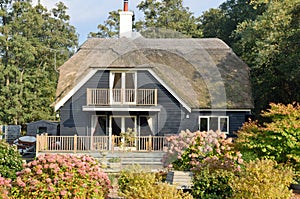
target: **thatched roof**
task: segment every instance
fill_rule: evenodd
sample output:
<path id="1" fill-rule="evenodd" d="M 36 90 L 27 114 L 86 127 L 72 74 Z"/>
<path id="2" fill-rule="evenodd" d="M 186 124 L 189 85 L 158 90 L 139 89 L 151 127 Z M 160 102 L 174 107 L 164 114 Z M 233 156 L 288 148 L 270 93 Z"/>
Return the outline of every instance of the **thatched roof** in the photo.
<path id="1" fill-rule="evenodd" d="M 83 81 L 86 75 L 92 71 L 97 69 L 116 68 L 143 68 L 151 70 L 165 83 L 191 108 L 219 108 L 248 109 L 253 107 L 249 77 L 249 69 L 245 63 L 235 55 L 229 47 L 222 41 L 218 39 L 146 39 L 141 37 L 136 39 L 123 38 L 119 39 L 90 38 L 83 44 L 76 54 L 72 57 L 59 68 L 60 74 L 57 90 L 57 98 L 55 104 L 61 103 L 61 100 L 66 99 L 66 96 L 70 96 L 70 91 L 76 87 L 78 83 Z"/>

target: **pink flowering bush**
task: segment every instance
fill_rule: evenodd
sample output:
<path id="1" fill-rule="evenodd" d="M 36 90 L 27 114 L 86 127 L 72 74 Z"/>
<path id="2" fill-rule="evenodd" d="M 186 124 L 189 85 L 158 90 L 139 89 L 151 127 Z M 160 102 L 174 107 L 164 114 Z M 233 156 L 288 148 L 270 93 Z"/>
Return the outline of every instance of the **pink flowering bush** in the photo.
<path id="1" fill-rule="evenodd" d="M 10 179 L 6 179 L 0 176 L 0 198 L 3 199 L 9 199 L 10 192 L 11 186 L 11 181 Z"/>
<path id="2" fill-rule="evenodd" d="M 35 160 L 25 165 L 23 170 L 17 174 L 17 178 L 13 183 L 12 193 L 15 198 L 75 198 L 100 198 L 98 199 L 107 198 L 110 187 L 110 181 L 106 173 L 104 173 L 100 167 L 101 165 L 93 158 L 89 156 L 65 155 L 52 155 L 41 155 Z"/>
<path id="3" fill-rule="evenodd" d="M 177 159 L 181 159 L 183 154 L 187 148 L 191 145 L 195 138 L 195 133 L 193 133 L 188 130 L 186 131 L 182 131 L 177 135 L 173 135 L 166 138 L 167 142 L 169 143 L 168 147 L 163 150 L 166 152 L 167 152 L 163 157 L 162 161 L 164 166 L 165 167 L 173 168 L 172 162 L 176 161 Z"/>
<path id="4" fill-rule="evenodd" d="M 164 165 L 165 165 L 171 162 L 172 163 L 168 166 L 177 170 L 199 170 L 208 166 L 211 170 L 212 169 L 240 170 L 240 166 L 243 162 L 241 153 L 234 150 L 231 138 L 227 138 L 225 133 L 211 131 L 207 132 L 202 132 L 198 131 L 193 133 L 186 131 L 187 132 L 182 132 L 178 135 L 167 138 L 170 143 L 169 148 L 168 148 L 163 160 Z"/>

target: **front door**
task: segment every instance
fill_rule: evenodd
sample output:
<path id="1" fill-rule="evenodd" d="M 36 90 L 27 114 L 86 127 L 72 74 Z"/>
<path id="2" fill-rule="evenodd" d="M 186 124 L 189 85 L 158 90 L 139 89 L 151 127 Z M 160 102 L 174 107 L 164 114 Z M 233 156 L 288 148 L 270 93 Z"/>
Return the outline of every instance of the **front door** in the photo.
<path id="1" fill-rule="evenodd" d="M 110 122 L 109 126 L 110 132 L 109 131 L 110 138 L 112 138 L 112 135 L 117 136 L 121 136 L 120 135 L 121 133 L 122 132 L 126 132 L 128 129 L 132 129 L 134 131 L 136 131 L 136 116 L 110 116 Z M 118 139 L 118 137 L 113 141 L 115 145 L 116 145 L 120 144 L 121 140 L 121 138 L 119 137 Z M 111 140 L 110 145 L 111 147 L 112 141 L 113 140 L 110 139 Z"/>

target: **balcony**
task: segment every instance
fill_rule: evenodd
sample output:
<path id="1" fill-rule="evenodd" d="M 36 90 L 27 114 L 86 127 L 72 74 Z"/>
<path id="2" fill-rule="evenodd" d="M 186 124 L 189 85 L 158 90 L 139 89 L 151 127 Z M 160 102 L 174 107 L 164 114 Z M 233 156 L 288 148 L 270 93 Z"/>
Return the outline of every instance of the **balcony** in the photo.
<path id="1" fill-rule="evenodd" d="M 120 105 L 130 105 L 151 106 L 156 106 L 157 104 L 157 89 L 106 89 L 92 88 L 88 88 L 87 91 L 87 105 L 90 106 L 99 106 Z"/>

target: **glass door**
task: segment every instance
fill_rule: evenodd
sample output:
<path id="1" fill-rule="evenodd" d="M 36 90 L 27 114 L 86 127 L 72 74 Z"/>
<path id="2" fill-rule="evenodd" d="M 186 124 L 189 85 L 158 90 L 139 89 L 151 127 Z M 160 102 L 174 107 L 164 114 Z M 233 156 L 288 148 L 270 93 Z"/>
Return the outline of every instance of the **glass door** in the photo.
<path id="1" fill-rule="evenodd" d="M 136 73 L 134 72 L 111 72 L 110 79 L 111 77 L 110 85 L 110 89 L 111 103 L 116 104 L 134 104 L 136 101 Z"/>
<path id="2" fill-rule="evenodd" d="M 134 132 L 136 131 L 136 117 L 134 116 L 111 116 L 110 119 L 110 134 L 111 146 L 113 143 L 114 147 L 117 147 L 121 145 L 121 142 L 124 142 L 123 138 L 121 137 L 121 133 L 122 133 L 128 132 L 128 129 L 131 129 L 133 133 Z"/>

